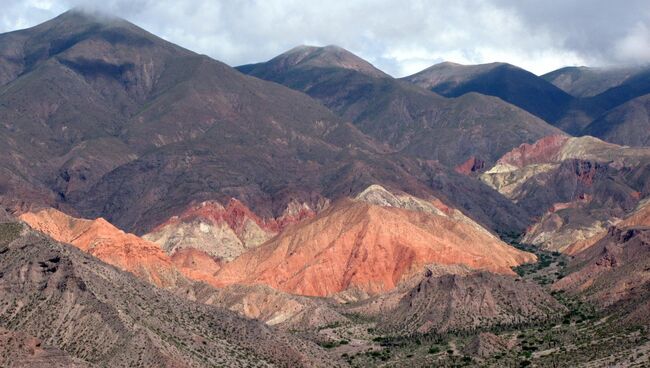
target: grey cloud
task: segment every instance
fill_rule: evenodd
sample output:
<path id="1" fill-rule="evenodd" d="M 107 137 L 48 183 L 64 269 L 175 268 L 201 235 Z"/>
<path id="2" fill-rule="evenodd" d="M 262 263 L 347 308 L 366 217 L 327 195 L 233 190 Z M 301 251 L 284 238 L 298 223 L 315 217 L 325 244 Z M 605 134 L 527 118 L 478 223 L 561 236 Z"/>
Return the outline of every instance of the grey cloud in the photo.
<path id="1" fill-rule="evenodd" d="M 534 1 L 510 0 L 468 0 L 455 2 L 435 0 L 351 0 L 347 1 L 247 0 L 236 1 L 192 0 L 88 0 L 29 0 L 21 2 L 0 0 L 4 10 L 0 18 L 0 32 L 37 24 L 75 6 L 91 7 L 123 17 L 160 36 L 188 48 L 234 65 L 266 60 L 298 44 L 338 44 L 369 60 L 388 73 L 399 76 L 415 72 L 431 64 L 445 60 L 467 63 L 506 61 L 540 74 L 565 65 L 612 65 L 650 61 L 650 18 L 646 0 L 626 0 L 624 7 L 611 1 L 595 0 Z"/>

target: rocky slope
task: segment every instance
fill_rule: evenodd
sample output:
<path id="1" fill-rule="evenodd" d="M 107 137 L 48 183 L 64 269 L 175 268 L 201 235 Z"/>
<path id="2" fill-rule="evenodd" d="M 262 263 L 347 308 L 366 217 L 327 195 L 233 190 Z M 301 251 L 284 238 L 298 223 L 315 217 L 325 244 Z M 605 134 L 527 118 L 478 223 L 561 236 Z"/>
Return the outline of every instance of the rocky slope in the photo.
<path id="1" fill-rule="evenodd" d="M 527 231 L 523 241 L 555 250 L 563 250 L 576 240 L 588 238 L 606 229 L 613 223 L 635 208 L 640 199 L 650 194 L 646 183 L 649 173 L 650 151 L 646 148 L 627 148 L 604 142 L 592 137 L 569 138 L 557 136 L 543 139 L 532 145 L 524 145 L 503 156 L 496 165 L 481 175 L 481 179 L 537 216 L 538 220 Z"/>
<path id="2" fill-rule="evenodd" d="M 90 220 L 74 218 L 54 209 L 44 209 L 34 213 L 25 213 L 19 217 L 33 228 L 44 233 L 58 241 L 71 244 L 109 264 L 116 266 L 160 287 L 169 287 L 176 286 L 183 278 L 174 266 L 172 261 L 166 253 L 156 244 L 149 242 L 129 233 L 125 233 L 101 218 L 94 220 Z"/>
<path id="3" fill-rule="evenodd" d="M 336 301 L 327 299 L 306 297 L 282 292 L 263 285 L 234 285 L 222 288 L 216 288 L 208 287 L 204 284 L 194 284 L 191 288 L 177 291 L 183 296 L 191 300 L 228 309 L 246 317 L 258 320 L 285 331 L 311 331 L 330 325 L 350 322 Z"/>
<path id="4" fill-rule="evenodd" d="M 619 220 L 612 221 L 612 226 L 620 228 L 624 228 L 643 227 L 650 226 L 650 202 L 644 198 L 634 210 L 623 218 Z M 589 248 L 604 238 L 607 237 L 611 226 L 596 233 L 589 237 L 576 241 L 575 238 L 565 250 L 565 253 L 573 256 Z"/>
<path id="5" fill-rule="evenodd" d="M 397 196 L 378 186 L 373 186 L 359 195 L 355 200 L 341 200 L 311 219 L 288 229 L 272 240 L 244 254 L 221 268 L 215 276 L 221 285 L 246 284 L 264 284 L 283 291 L 305 295 L 330 296 L 346 291 L 363 295 L 374 294 L 390 290 L 401 282 L 420 271 L 424 265 L 432 263 L 452 265 L 459 264 L 500 273 L 513 274 L 511 267 L 535 260 L 534 256 L 510 247 L 480 226 L 460 213 L 437 202 L 418 199 L 411 196 Z"/>
<path id="6" fill-rule="evenodd" d="M 647 226 L 636 226 L 626 227 L 619 225 L 610 227 L 607 233 L 593 244 L 575 255 L 569 266 L 570 273 L 555 283 L 553 288 L 582 296 L 588 300 L 613 311 L 620 317 L 633 324 L 643 324 L 648 322 L 648 313 L 650 306 L 650 252 L 650 232 Z"/>
<path id="7" fill-rule="evenodd" d="M 650 94 L 635 98 L 609 111 L 595 120 L 586 127 L 582 133 L 594 136 L 613 143 L 632 146 L 650 146 Z"/>
<path id="8" fill-rule="evenodd" d="M 218 202 L 210 201 L 191 206 L 181 214 L 173 217 L 147 234 L 143 238 L 159 244 L 167 253 L 173 254 L 183 249 L 190 248 L 199 250 L 213 257 L 226 261 L 232 260 L 247 250 L 260 245 L 274 236 L 285 227 L 315 215 L 315 211 L 311 209 L 308 205 L 292 202 L 283 215 L 278 218 L 262 219 L 254 213 L 238 200 L 231 199 L 225 207 Z"/>
<path id="9" fill-rule="evenodd" d="M 498 99 L 472 93 L 456 99 L 448 99 L 404 81 L 394 79 L 389 76 L 346 68 L 327 61 L 334 57 L 330 48 L 309 48 L 311 55 L 306 62 L 293 63 L 299 48 L 288 51 L 266 62 L 238 67 L 241 72 L 279 83 L 304 92 L 317 99 L 344 118 L 353 121 L 361 130 L 398 151 L 421 158 L 438 160 L 447 165 L 458 165 L 473 155 L 491 163 L 511 148 L 525 142 L 531 142 L 545 135 L 558 134 L 557 130 L 540 120 Z M 336 55 L 345 54 L 346 58 L 358 60 L 357 56 L 337 48 Z"/>
<path id="10" fill-rule="evenodd" d="M 549 122 L 554 122 L 563 116 L 564 112 L 572 101 L 571 96 L 547 81 L 527 71 L 512 65 L 504 63 L 495 63 L 476 65 L 462 65 L 448 62 L 444 62 L 433 66 L 403 79 L 422 87 L 448 97 L 456 97 L 472 92 L 498 97 L 533 114 Z"/>
<path id="11" fill-rule="evenodd" d="M 538 285 L 515 277 L 475 271 L 467 268 L 458 268 L 432 267 L 395 290 L 349 306 L 350 311 L 364 315 L 375 316 L 380 320 L 378 328 L 394 334 L 433 333 L 441 333 L 464 330 L 489 329 L 497 326 L 518 325 L 540 322 L 555 318 L 566 309 Z"/>
<path id="12" fill-rule="evenodd" d="M 518 281 L 511 277 L 486 273 L 473 273 L 468 275 L 448 275 L 437 277 L 426 277 L 400 301 L 396 309 L 389 313 L 383 324 L 384 329 L 395 331 L 416 331 L 422 333 L 433 331 L 443 332 L 451 330 L 486 328 L 502 325 L 516 325 L 539 322 L 555 318 L 564 311 L 564 307 L 534 283 Z"/>
<path id="13" fill-rule="evenodd" d="M 11 368 L 46 368 L 50 367 L 57 368 L 78 368 L 91 367 L 91 365 L 79 359 L 75 359 L 58 349 L 43 345 L 42 341 L 38 339 L 20 332 L 16 332 L 0 328 L 0 366 Z"/>
<path id="14" fill-rule="evenodd" d="M 267 327 L 260 322 L 244 319 L 227 310 L 191 302 L 154 287 L 75 248 L 57 243 L 24 227 L 18 234 L 4 242 L 0 259 L 0 289 L 3 293 L 0 309 L 0 326 L 9 330 L 19 327 L 21 331 L 39 338 L 45 344 L 59 348 L 74 358 L 82 359 L 101 366 L 124 367 L 172 366 L 176 367 L 231 366 L 245 366 L 253 364 L 260 366 L 329 366 L 337 364 L 316 346 Z M 12 224 L 3 224 L 2 233 Z"/>

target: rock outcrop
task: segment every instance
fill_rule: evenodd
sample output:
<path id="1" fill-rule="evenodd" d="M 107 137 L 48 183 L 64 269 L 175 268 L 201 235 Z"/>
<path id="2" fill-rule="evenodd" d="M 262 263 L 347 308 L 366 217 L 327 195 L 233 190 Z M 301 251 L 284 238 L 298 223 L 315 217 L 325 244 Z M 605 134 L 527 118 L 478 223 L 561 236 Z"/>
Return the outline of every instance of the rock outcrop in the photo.
<path id="1" fill-rule="evenodd" d="M 54 209 L 44 209 L 37 212 L 25 213 L 19 217 L 33 228 L 44 233 L 58 241 L 71 244 L 105 262 L 116 266 L 158 286 L 165 287 L 175 286 L 183 277 L 175 268 L 170 258 L 158 245 L 131 234 L 123 232 L 102 218 L 92 220 L 80 219 L 72 217 Z"/>
<path id="2" fill-rule="evenodd" d="M 225 207 L 216 201 L 207 201 L 191 206 L 179 215 L 171 218 L 142 237 L 158 244 L 167 252 L 172 255 L 181 250 L 190 248 L 199 250 L 215 258 L 226 261 L 230 261 L 251 248 L 256 247 L 270 239 L 287 226 L 314 216 L 315 212 L 307 205 L 291 202 L 282 216 L 277 218 L 265 219 L 260 218 L 241 202 L 232 198 Z"/>
<path id="3" fill-rule="evenodd" d="M 426 264 L 460 265 L 506 274 L 513 274 L 511 267 L 536 260 L 534 255 L 512 248 L 458 211 L 449 208 L 434 200 L 428 201 L 404 195 L 395 195 L 378 186 L 374 186 L 363 192 L 354 200 L 341 200 L 311 219 L 288 229 L 265 244 L 244 254 L 222 267 L 215 276 L 221 285 L 246 284 L 263 284 L 279 290 L 303 295 L 330 296 L 348 290 L 357 290 L 363 293 L 374 294 L 390 290 L 406 279 L 418 273 Z"/>
<path id="4" fill-rule="evenodd" d="M 369 299 L 351 307 L 351 311 L 364 315 L 379 317 L 379 328 L 390 333 L 406 334 L 435 332 L 440 333 L 464 330 L 486 329 L 497 326 L 518 325 L 545 321 L 553 318 L 567 310 L 537 284 L 510 276 L 469 270 L 442 274 L 427 270 L 424 275 L 414 279 L 408 286 L 397 289 L 390 293 Z"/>
<path id="5" fill-rule="evenodd" d="M 586 240 L 604 231 L 635 208 L 640 199 L 650 194 L 646 181 L 650 176 L 650 149 L 625 147 L 605 142 L 592 137 L 569 138 L 562 136 L 550 136 L 531 145 L 525 144 L 503 156 L 496 165 L 480 176 L 483 181 L 537 217 L 536 221 L 526 231 L 524 242 L 541 246 L 547 249 L 564 251 L 577 240 Z"/>

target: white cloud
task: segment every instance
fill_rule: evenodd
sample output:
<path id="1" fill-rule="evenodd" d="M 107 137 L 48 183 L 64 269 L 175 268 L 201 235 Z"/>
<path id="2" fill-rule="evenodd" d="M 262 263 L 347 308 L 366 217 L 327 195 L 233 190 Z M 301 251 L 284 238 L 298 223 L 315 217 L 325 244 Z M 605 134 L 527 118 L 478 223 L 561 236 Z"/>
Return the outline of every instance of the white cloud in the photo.
<path id="1" fill-rule="evenodd" d="M 618 58 L 624 61 L 639 62 L 648 62 L 650 59 L 650 30 L 646 24 L 639 22 L 632 27 L 625 37 L 618 42 L 616 47 Z"/>
<path id="2" fill-rule="evenodd" d="M 429 0 L 356 0 L 327 2 L 310 0 L 243 0 L 239 1 L 189 0 L 30 0 L 21 2 L 0 0 L 3 12 L 0 16 L 0 31 L 7 31 L 37 24 L 75 6 L 95 7 L 125 18 L 162 37 L 192 50 L 210 55 L 231 65 L 263 61 L 299 44 L 336 44 L 352 51 L 376 64 L 380 69 L 397 76 L 413 73 L 440 61 L 447 60 L 468 64 L 502 61 L 518 65 L 539 74 L 566 65 L 601 65 L 650 61 L 648 31 L 650 12 L 645 0 L 630 0 L 624 5 L 606 0 L 551 0 L 542 2 L 529 0 L 473 0 L 455 1 Z"/>

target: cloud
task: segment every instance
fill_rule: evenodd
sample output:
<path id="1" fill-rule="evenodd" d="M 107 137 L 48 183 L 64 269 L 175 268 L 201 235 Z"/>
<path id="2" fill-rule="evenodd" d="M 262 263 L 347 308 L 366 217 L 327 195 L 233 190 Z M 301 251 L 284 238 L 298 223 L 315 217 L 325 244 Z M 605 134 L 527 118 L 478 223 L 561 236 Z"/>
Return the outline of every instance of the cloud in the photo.
<path id="1" fill-rule="evenodd" d="M 192 50 L 209 55 L 232 65 L 264 61 L 299 44 L 327 45 L 337 44 L 367 59 L 390 74 L 401 76 L 416 72 L 434 63 L 446 60 L 462 63 L 509 62 L 537 73 L 542 73 L 567 65 L 610 65 L 650 62 L 649 42 L 650 10 L 645 0 L 629 0 L 624 4 L 601 0 L 550 0 L 541 2 L 529 0 L 475 0 L 453 1 L 429 0 L 351 0 L 347 1 L 281 0 L 252 0 L 230 1 L 198 0 L 29 0 L 20 2 L 0 0 L 4 12 L 0 16 L 0 31 L 7 31 L 38 24 L 74 6 L 83 6 L 108 12 L 127 19 L 162 37 Z"/>
<path id="2" fill-rule="evenodd" d="M 650 30 L 646 24 L 639 22 L 633 26 L 627 34 L 616 45 L 615 50 L 617 51 L 617 55 L 620 60 L 626 60 L 639 63 L 649 62 L 650 58 Z"/>

